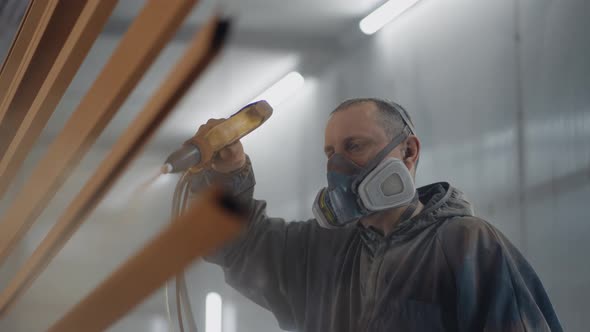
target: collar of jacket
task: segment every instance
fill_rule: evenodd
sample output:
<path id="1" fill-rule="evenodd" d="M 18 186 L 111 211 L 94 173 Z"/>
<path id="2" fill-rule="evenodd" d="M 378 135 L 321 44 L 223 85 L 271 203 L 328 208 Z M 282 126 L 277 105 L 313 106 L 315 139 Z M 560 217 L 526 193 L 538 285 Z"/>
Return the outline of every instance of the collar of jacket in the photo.
<path id="1" fill-rule="evenodd" d="M 406 240 L 416 235 L 426 228 L 432 225 L 453 217 L 466 216 L 473 216 L 473 211 L 472 206 L 465 198 L 463 193 L 446 182 L 438 182 L 422 187 L 418 189 L 419 198 L 425 208 L 417 215 L 412 218 L 403 221 L 398 224 L 391 233 L 386 236 L 379 230 L 373 227 L 364 227 L 361 223 L 357 223 L 357 228 L 364 243 L 373 254 L 377 249 L 386 243 L 391 243 Z"/>

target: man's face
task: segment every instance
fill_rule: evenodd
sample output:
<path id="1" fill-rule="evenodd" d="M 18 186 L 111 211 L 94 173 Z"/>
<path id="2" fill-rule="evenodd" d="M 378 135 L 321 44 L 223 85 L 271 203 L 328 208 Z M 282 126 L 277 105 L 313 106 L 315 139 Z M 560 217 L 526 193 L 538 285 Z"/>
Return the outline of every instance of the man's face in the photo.
<path id="1" fill-rule="evenodd" d="M 328 122 L 325 133 L 325 154 L 329 159 L 334 153 L 339 153 L 360 166 L 364 166 L 384 148 L 391 141 L 385 131 L 377 122 L 377 106 L 371 102 L 367 102 L 354 105 L 332 114 Z M 405 144 L 399 144 L 388 156 L 404 159 L 402 153 Z"/>

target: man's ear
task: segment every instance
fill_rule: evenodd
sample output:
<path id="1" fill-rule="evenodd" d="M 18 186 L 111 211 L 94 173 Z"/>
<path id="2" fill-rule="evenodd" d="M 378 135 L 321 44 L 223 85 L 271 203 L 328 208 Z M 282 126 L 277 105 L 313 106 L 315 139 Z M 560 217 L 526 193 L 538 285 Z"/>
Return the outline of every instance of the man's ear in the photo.
<path id="1" fill-rule="evenodd" d="M 404 156 L 404 160 L 403 160 L 406 165 L 410 170 L 415 169 L 420 153 L 421 144 L 419 138 L 413 135 L 407 139 L 405 146 Z"/>

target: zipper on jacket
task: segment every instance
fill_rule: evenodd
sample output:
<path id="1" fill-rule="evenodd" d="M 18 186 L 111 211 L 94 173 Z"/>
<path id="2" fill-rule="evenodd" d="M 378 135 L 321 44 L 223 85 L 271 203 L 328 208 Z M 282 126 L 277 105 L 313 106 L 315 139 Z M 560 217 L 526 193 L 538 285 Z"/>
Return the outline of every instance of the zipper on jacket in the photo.
<path id="1" fill-rule="evenodd" d="M 361 322 L 360 326 L 362 327 L 361 331 L 368 331 L 369 326 L 372 320 L 375 315 L 378 286 L 379 278 L 383 263 L 388 247 L 388 241 L 384 241 L 379 246 L 375 254 L 372 264 L 371 272 L 369 276 L 369 280 L 373 283 L 372 287 L 368 287 L 367 303 L 367 307 L 363 311 L 363 315 L 361 315 Z"/>

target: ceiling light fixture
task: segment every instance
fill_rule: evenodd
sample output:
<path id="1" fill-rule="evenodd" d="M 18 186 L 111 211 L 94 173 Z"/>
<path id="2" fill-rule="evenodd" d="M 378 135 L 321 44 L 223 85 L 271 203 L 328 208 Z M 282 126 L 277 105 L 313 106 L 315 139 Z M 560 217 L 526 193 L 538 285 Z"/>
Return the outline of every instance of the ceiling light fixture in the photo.
<path id="1" fill-rule="evenodd" d="M 269 88 L 256 98 L 252 101 L 266 100 L 271 106 L 276 107 L 292 95 L 304 85 L 305 81 L 303 77 L 299 72 L 294 71 L 289 73 L 284 77 Z"/>
<path id="2" fill-rule="evenodd" d="M 373 34 L 400 15 L 420 0 L 390 0 L 382 5 L 360 21 L 359 26 L 362 32 L 368 35 Z"/>

